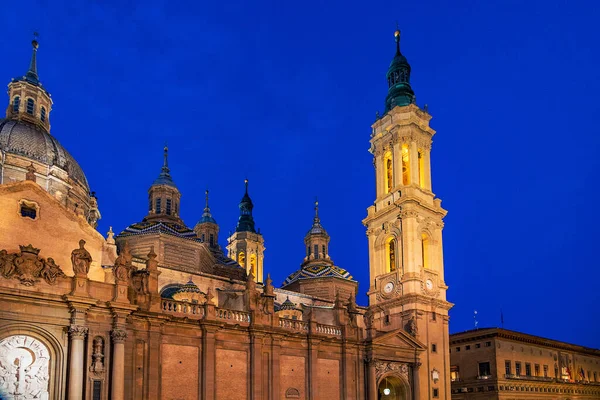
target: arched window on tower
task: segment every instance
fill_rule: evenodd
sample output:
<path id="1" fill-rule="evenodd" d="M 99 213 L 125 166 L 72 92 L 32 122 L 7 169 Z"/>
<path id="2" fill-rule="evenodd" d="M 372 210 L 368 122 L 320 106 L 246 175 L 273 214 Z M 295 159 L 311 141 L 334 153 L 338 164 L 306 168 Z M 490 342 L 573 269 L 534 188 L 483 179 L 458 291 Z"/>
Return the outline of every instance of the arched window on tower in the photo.
<path id="1" fill-rule="evenodd" d="M 314 258 L 316 259 L 320 258 L 319 257 L 318 245 L 314 245 Z"/>
<path id="2" fill-rule="evenodd" d="M 409 149 L 408 144 L 403 144 L 402 147 L 402 182 L 405 186 L 410 184 L 410 166 Z"/>
<path id="3" fill-rule="evenodd" d="M 384 157 L 385 175 L 385 193 L 389 193 L 392 191 L 393 185 L 393 169 L 392 154 L 391 152 L 387 152 Z"/>
<path id="4" fill-rule="evenodd" d="M 171 215 L 172 207 L 171 208 L 172 204 L 171 199 L 166 199 L 166 213 L 167 215 Z"/>
<path id="5" fill-rule="evenodd" d="M 424 158 L 423 151 L 419 149 L 418 154 L 418 169 L 419 181 L 419 185 L 421 188 L 425 188 L 425 177 Z"/>
<path id="6" fill-rule="evenodd" d="M 397 250 L 396 247 L 396 242 L 394 238 L 390 237 L 387 242 L 386 247 L 387 261 L 386 259 L 387 268 L 387 272 L 392 272 L 396 270 L 396 254 Z"/>
<path id="7" fill-rule="evenodd" d="M 31 115 L 34 115 L 35 105 L 34 100 L 30 98 L 27 100 L 26 112 Z"/>
<path id="8" fill-rule="evenodd" d="M 46 118 L 46 111 L 45 107 L 41 107 L 41 111 L 40 116 L 41 122 L 45 122 Z"/>
<path id="9" fill-rule="evenodd" d="M 238 262 L 240 266 L 245 267 L 246 265 L 245 253 L 244 252 L 240 252 L 238 255 Z"/>
<path id="10" fill-rule="evenodd" d="M 18 113 L 19 111 L 20 102 L 20 98 L 19 96 L 15 96 L 13 100 L 13 112 Z"/>
<path id="11" fill-rule="evenodd" d="M 422 251 L 422 267 L 425 268 L 429 269 L 430 267 L 430 242 L 429 237 L 426 233 L 422 233 L 421 237 Z"/>
<path id="12" fill-rule="evenodd" d="M 161 199 L 159 198 L 158 197 L 155 201 L 155 212 L 156 214 L 160 214 L 161 212 Z"/>

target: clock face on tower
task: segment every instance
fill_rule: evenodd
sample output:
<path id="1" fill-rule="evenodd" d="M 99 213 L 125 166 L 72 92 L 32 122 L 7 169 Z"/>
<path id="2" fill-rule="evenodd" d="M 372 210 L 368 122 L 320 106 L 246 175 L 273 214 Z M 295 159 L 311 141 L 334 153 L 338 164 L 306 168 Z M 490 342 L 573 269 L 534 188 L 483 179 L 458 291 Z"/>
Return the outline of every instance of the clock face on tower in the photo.
<path id="1" fill-rule="evenodd" d="M 394 290 L 394 286 L 393 282 L 388 282 L 384 287 L 383 289 L 384 293 L 389 294 Z"/>
<path id="2" fill-rule="evenodd" d="M 431 279 L 427 279 L 426 282 L 426 286 L 427 290 L 432 290 L 433 288 L 433 281 Z"/>

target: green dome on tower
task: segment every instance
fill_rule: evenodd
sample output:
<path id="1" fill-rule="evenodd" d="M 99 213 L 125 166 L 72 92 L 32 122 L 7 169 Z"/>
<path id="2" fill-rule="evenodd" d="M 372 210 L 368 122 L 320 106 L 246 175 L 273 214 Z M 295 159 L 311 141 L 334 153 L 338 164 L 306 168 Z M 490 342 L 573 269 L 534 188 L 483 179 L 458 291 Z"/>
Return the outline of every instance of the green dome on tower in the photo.
<path id="1" fill-rule="evenodd" d="M 386 75 L 388 83 L 388 94 L 386 98 L 385 112 L 389 111 L 396 106 L 406 106 L 415 102 L 415 95 L 410 84 L 410 76 L 411 68 L 406 58 L 400 51 L 400 30 L 395 31 L 396 53 L 391 63 Z"/>

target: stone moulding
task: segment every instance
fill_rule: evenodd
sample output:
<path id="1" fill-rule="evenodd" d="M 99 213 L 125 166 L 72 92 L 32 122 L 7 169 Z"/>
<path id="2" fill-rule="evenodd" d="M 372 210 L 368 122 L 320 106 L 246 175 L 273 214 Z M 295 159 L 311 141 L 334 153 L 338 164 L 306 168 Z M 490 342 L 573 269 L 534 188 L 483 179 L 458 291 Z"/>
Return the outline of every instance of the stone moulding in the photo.
<path id="1" fill-rule="evenodd" d="M 0 250 L 0 275 L 6 279 L 18 279 L 20 283 L 26 286 L 33 286 L 42 279 L 51 285 L 55 284 L 58 277 L 67 277 L 64 273 L 51 257 L 46 259 L 39 257 L 40 249 L 35 248 L 30 244 L 26 246 L 20 245 L 20 253 L 9 253 L 5 250 Z"/>

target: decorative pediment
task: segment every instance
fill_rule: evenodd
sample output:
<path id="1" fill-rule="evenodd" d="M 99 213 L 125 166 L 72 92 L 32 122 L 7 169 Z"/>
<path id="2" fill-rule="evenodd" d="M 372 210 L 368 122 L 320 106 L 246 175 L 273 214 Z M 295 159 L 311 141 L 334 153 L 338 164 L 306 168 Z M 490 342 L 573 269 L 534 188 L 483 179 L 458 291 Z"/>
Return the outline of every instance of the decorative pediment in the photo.
<path id="1" fill-rule="evenodd" d="M 408 349 L 414 349 L 418 351 L 422 351 L 426 350 L 426 346 L 415 338 L 410 335 L 402 329 L 398 329 L 396 330 L 381 334 L 381 335 L 376 337 L 372 340 L 372 344 L 382 346 L 393 348 Z"/>
<path id="2" fill-rule="evenodd" d="M 20 253 L 9 253 L 5 250 L 0 250 L 0 276 L 7 279 L 18 279 L 24 286 L 32 286 L 41 279 L 45 280 L 49 284 L 55 284 L 57 277 L 66 277 L 61 269 L 52 258 L 45 259 L 38 256 L 40 250 L 30 244 L 26 246 L 20 245 Z"/>

